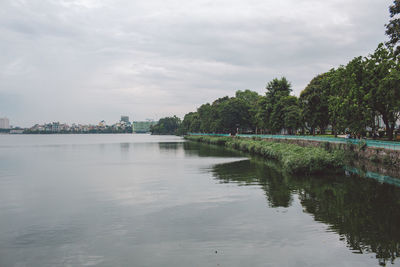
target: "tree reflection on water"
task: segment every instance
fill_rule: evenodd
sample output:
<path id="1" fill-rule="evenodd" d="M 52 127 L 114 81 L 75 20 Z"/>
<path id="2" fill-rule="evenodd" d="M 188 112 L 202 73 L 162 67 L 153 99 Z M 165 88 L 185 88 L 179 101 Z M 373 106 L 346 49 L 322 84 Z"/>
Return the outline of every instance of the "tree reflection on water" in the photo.
<path id="1" fill-rule="evenodd" d="M 268 203 L 272 207 L 290 207 L 294 194 L 298 195 L 305 212 L 312 214 L 315 220 L 329 225 L 329 229 L 339 234 L 341 238 L 354 253 L 375 253 L 380 265 L 385 265 L 389 261 L 393 263 L 400 253 L 400 188 L 386 184 L 381 184 L 374 180 L 362 178 L 355 176 L 334 175 L 304 176 L 291 176 L 280 172 L 278 164 L 258 159 L 252 159 L 243 161 L 217 165 L 212 170 L 214 177 L 223 183 L 236 183 L 243 186 L 250 185 L 258 185 L 264 190 Z"/>

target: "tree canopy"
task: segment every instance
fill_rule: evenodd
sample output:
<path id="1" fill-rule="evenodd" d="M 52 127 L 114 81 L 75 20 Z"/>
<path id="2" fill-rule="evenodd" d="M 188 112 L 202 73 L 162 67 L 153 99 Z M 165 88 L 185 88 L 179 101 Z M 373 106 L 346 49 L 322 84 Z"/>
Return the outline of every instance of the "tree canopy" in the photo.
<path id="1" fill-rule="evenodd" d="M 181 124 L 181 119 L 174 115 L 173 117 L 167 117 L 160 119 L 158 123 L 155 125 L 151 126 L 150 131 L 152 134 L 167 135 L 173 135 L 178 133 L 178 129 Z"/>
<path id="2" fill-rule="evenodd" d="M 388 24 L 384 25 L 386 26 L 386 33 L 389 37 L 389 42 L 388 40 L 387 44 L 392 47 L 398 45 L 400 41 L 400 18 L 396 15 L 400 15 L 400 0 L 394 0 L 393 4 L 389 7 L 389 10 L 391 19 Z M 396 53 L 400 53 L 400 46 L 397 46 Z"/>
<path id="3" fill-rule="evenodd" d="M 278 133 L 293 134 L 307 130 L 313 135 L 318 131 L 323 134 L 329 127 L 334 134 L 342 133 L 351 133 L 359 136 L 365 135 L 368 130 L 374 134 L 384 126 L 388 139 L 393 139 L 396 125 L 400 118 L 400 17 L 400 0 L 395 0 L 389 8 L 391 19 L 386 26 L 386 33 L 390 39 L 385 45 L 381 43 L 373 53 L 365 57 L 359 56 L 354 58 L 347 64 L 315 76 L 298 96 L 291 95 L 292 87 L 290 82 L 285 77 L 272 79 L 265 87 L 265 94 L 259 94 L 248 89 L 242 91 L 238 90 L 233 98 L 226 96 L 200 106 L 197 111 L 186 114 L 179 129 L 179 133 L 193 132 L 216 133 L 235 133 L 239 132 L 252 133 Z"/>
<path id="4" fill-rule="evenodd" d="M 275 78 L 267 84 L 264 96 L 250 90 L 237 91 L 234 98 L 226 96 L 215 100 L 212 104 L 208 103 L 200 106 L 197 110 L 186 115 L 179 132 L 230 133 L 234 134 L 238 132 L 259 133 L 277 133 L 294 134 L 305 129 L 314 135 L 318 131 L 323 134 L 329 126 L 335 134 L 342 133 L 352 133 L 359 136 L 365 135 L 367 131 L 377 132 L 379 118 L 383 121 L 386 131 L 388 139 L 393 139 L 396 122 L 400 119 L 400 74 L 399 55 L 395 53 L 394 48 L 380 43 L 374 52 L 366 57 L 356 57 L 346 64 L 314 77 L 300 94 L 299 98 L 291 94 L 291 84 L 285 77 Z"/>

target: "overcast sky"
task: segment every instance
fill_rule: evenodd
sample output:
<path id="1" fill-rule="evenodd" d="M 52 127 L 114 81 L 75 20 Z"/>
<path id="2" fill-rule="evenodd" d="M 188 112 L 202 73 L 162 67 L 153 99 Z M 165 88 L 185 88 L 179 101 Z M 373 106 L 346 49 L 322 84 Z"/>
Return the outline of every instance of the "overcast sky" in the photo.
<path id="1" fill-rule="evenodd" d="M 77 0 L 0 0 L 0 117 L 7 116 L 13 125 L 25 126 L 52 121 L 87 123 L 96 123 L 104 119 L 109 124 L 117 121 L 122 114 L 129 115 L 131 120 L 155 119 L 175 114 L 181 117 L 186 113 L 194 110 L 200 105 L 226 95 L 233 96 L 236 90 L 250 89 L 264 94 L 266 83 L 276 77 L 286 76 L 293 86 L 293 94 L 298 95 L 315 75 L 346 63 L 354 57 L 371 54 L 380 42 L 386 41 L 384 24 L 389 20 L 388 7 L 393 0 L 239 0 Z"/>

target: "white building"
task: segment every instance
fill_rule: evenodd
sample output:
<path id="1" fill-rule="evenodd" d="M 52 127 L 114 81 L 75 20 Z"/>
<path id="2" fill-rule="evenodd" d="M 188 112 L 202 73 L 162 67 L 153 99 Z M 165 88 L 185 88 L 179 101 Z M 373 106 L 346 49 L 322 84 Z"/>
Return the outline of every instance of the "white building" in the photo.
<path id="1" fill-rule="evenodd" d="M 0 118 L 0 129 L 9 129 L 10 127 L 9 123 L 9 119 L 5 117 L 4 118 Z"/>

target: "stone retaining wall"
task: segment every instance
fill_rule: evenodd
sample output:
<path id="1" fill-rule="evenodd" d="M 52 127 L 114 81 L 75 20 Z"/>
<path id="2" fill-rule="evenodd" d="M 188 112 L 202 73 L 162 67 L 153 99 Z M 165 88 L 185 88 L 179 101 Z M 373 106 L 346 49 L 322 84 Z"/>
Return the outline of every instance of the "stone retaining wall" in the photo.
<path id="1" fill-rule="evenodd" d="M 354 152 L 355 158 L 358 158 L 370 160 L 370 161 L 382 163 L 386 165 L 391 165 L 395 167 L 400 169 L 400 150 L 392 150 L 381 148 L 376 148 L 372 147 L 362 146 L 351 144 L 338 143 L 310 140 L 287 139 L 264 138 L 270 142 L 281 142 L 300 145 L 304 147 L 308 146 L 315 147 L 324 147 L 328 148 L 345 150 Z"/>

